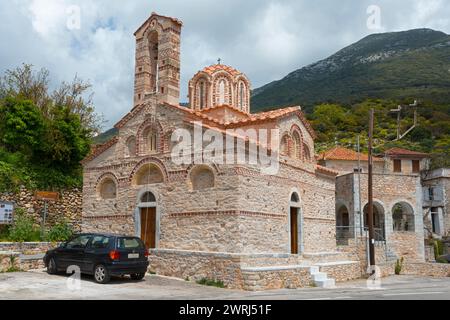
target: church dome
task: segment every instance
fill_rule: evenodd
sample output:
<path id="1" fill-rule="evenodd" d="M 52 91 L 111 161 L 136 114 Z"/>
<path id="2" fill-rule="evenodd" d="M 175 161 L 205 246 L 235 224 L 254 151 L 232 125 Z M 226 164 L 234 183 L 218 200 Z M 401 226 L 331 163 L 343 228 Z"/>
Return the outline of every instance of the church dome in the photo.
<path id="1" fill-rule="evenodd" d="M 250 113 L 250 91 L 251 87 L 250 82 L 246 75 L 232 67 L 221 64 L 216 64 L 204 68 L 195 75 L 189 82 L 189 101 L 191 109 L 202 110 L 224 105 L 233 107 L 247 113 Z"/>

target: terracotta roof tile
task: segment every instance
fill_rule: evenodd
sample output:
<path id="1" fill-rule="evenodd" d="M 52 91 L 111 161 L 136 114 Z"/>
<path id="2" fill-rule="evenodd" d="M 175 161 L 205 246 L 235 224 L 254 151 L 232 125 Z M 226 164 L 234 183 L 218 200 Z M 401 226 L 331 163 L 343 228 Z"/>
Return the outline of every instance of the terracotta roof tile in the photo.
<path id="1" fill-rule="evenodd" d="M 335 160 L 354 161 L 358 161 L 359 155 L 361 161 L 368 161 L 368 155 L 362 153 L 358 154 L 358 152 L 356 152 L 350 149 L 342 147 L 336 147 L 323 153 L 319 155 L 318 160 Z M 381 162 L 385 161 L 383 159 L 378 157 L 373 158 L 375 162 Z"/>
<path id="2" fill-rule="evenodd" d="M 339 172 L 326 167 L 320 166 L 322 165 L 317 165 L 316 167 L 316 171 L 322 173 L 330 175 L 335 176 L 339 175 Z"/>
<path id="3" fill-rule="evenodd" d="M 216 64 L 204 68 L 201 72 L 204 72 L 210 75 L 212 75 L 217 72 L 221 71 L 225 71 L 229 73 L 233 76 L 237 76 L 242 74 L 241 72 L 230 66 L 225 65 L 221 64 Z"/>
<path id="4" fill-rule="evenodd" d="M 424 157 L 428 157 L 429 155 L 430 154 L 418 152 L 410 150 L 399 148 L 391 148 L 385 152 L 386 155 L 391 156 L 409 156 Z"/>
<path id="5" fill-rule="evenodd" d="M 100 155 L 102 153 L 114 145 L 118 142 L 119 138 L 116 136 L 105 143 L 101 145 L 94 146 L 91 151 L 89 155 L 84 159 L 80 162 L 83 164 L 84 164 L 94 159 Z"/>

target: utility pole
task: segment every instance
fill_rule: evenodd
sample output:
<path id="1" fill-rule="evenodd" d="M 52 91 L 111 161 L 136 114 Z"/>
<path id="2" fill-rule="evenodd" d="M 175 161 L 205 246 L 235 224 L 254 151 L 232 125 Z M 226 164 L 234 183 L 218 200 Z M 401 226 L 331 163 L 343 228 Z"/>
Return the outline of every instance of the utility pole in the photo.
<path id="1" fill-rule="evenodd" d="M 368 173 L 368 213 L 369 243 L 369 256 L 370 269 L 373 273 L 375 270 L 374 268 L 376 264 L 375 259 L 375 248 L 374 225 L 374 218 L 373 195 L 373 142 L 374 120 L 374 109 L 371 109 L 370 113 L 369 128 L 369 141 L 368 146 L 369 150 Z"/>
<path id="2" fill-rule="evenodd" d="M 412 131 L 417 126 L 418 118 L 417 108 L 419 105 L 419 103 L 416 99 L 413 104 L 407 105 L 399 105 L 397 109 L 392 109 L 391 112 L 393 113 L 397 113 L 397 138 L 393 141 L 398 141 L 402 139 Z M 402 134 L 401 131 L 401 114 L 402 110 L 408 108 L 412 108 L 410 107 L 414 108 L 414 121 L 413 126 L 410 127 L 406 132 Z"/>
<path id="3" fill-rule="evenodd" d="M 364 229 L 363 226 L 363 213 L 361 195 L 361 175 L 362 171 L 361 164 L 361 152 L 360 139 L 360 135 L 358 135 L 357 140 L 358 163 L 358 191 L 359 207 L 360 227 L 360 235 L 362 238 Z"/>

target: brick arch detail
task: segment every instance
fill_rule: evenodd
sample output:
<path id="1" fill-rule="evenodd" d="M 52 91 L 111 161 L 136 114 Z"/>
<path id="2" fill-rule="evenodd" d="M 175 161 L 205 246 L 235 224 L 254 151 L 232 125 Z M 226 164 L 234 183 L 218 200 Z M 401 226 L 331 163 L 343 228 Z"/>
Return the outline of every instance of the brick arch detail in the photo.
<path id="1" fill-rule="evenodd" d="M 158 135 L 157 146 L 157 150 L 159 154 L 165 150 L 164 131 L 162 126 L 160 122 L 154 119 L 146 119 L 139 127 L 136 136 L 136 151 L 138 155 L 145 155 L 145 153 L 143 149 L 145 144 L 144 143 L 144 139 L 143 135 L 146 129 L 150 127 L 152 127 L 156 129 Z"/>
<path id="2" fill-rule="evenodd" d="M 136 174 L 144 165 L 153 164 L 157 166 L 160 170 L 163 175 L 163 179 L 165 183 L 168 179 L 168 172 L 164 164 L 160 159 L 153 157 L 148 157 L 144 159 L 143 159 L 135 165 L 128 178 L 128 181 L 131 183 L 133 179 Z"/>

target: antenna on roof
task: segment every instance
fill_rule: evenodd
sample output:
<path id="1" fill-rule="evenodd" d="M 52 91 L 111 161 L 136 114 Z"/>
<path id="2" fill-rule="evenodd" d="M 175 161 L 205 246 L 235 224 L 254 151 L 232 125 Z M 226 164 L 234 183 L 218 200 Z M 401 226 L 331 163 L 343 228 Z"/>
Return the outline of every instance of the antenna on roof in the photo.
<path id="1" fill-rule="evenodd" d="M 221 64 L 222 59 L 220 58 L 218 58 L 218 65 L 222 65 Z"/>

